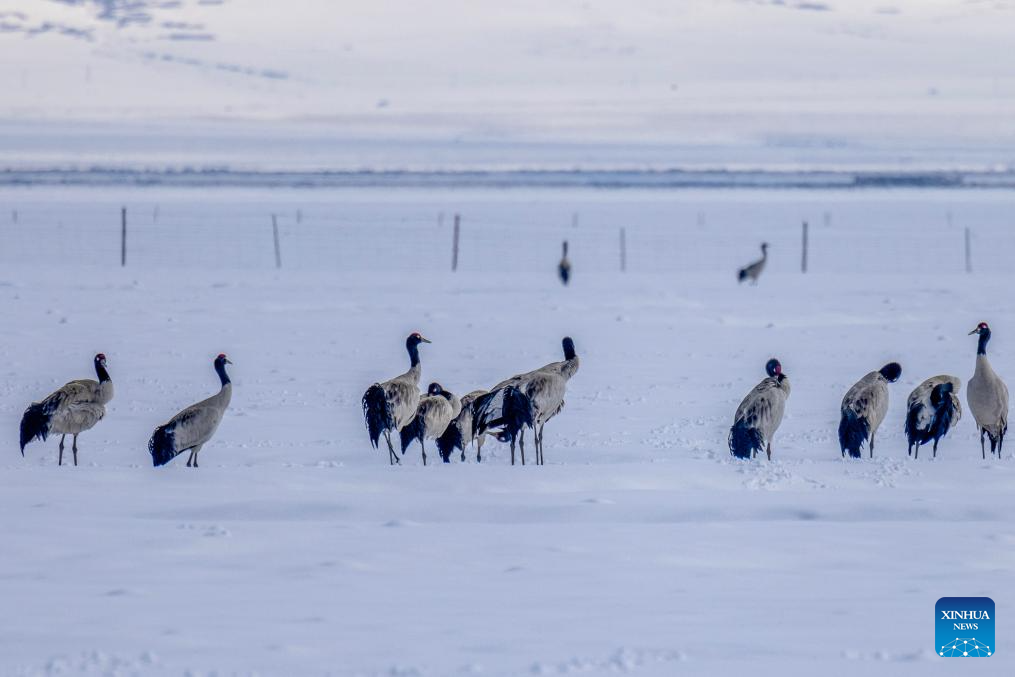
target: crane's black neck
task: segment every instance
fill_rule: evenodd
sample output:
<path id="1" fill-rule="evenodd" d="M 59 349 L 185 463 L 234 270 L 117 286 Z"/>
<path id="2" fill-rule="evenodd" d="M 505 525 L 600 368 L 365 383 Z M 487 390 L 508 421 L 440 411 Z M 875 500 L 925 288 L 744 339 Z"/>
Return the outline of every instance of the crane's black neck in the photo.
<path id="1" fill-rule="evenodd" d="M 106 382 L 111 380 L 109 374 L 104 365 L 101 362 L 97 361 L 95 363 L 95 369 L 98 379 L 100 383 Z"/>
<path id="2" fill-rule="evenodd" d="M 571 338 L 567 337 L 562 341 L 562 346 L 564 354 L 565 360 L 570 360 L 575 359 L 576 355 L 574 344 Z"/>
<path id="3" fill-rule="evenodd" d="M 420 362 L 419 354 L 418 349 L 418 343 L 413 341 L 409 341 L 406 346 L 410 359 L 410 366 L 413 367 L 417 366 Z"/>
<path id="4" fill-rule="evenodd" d="M 977 352 L 978 355 L 986 355 L 986 347 L 991 335 L 990 329 L 985 329 L 980 332 L 979 337 Z"/>
<path id="5" fill-rule="evenodd" d="M 220 378 L 222 386 L 228 385 L 231 381 L 225 369 L 225 362 L 221 360 L 217 360 L 215 364 L 215 369 L 217 373 Z"/>

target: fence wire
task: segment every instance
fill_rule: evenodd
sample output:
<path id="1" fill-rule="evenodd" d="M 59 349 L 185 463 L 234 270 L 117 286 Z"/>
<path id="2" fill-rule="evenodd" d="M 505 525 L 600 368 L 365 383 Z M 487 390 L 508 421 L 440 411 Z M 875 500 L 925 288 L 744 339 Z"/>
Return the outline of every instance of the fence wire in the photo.
<path id="1" fill-rule="evenodd" d="M 625 229 L 626 271 L 651 273 L 726 271 L 756 259 L 761 241 L 770 243 L 770 271 L 793 272 L 800 270 L 802 222 L 809 222 L 808 268 L 812 272 L 848 274 L 885 273 L 960 273 L 966 271 L 966 232 L 969 228 L 972 272 L 1007 273 L 1015 256 L 1015 195 L 997 191 L 798 192 L 724 191 L 703 194 L 604 192 L 503 192 L 476 195 L 465 191 L 419 196 L 394 192 L 347 198 L 289 192 L 279 197 L 226 191 L 184 192 L 162 189 L 116 196 L 78 191 L 40 195 L 29 190 L 0 194 L 0 262 L 11 264 L 120 266 L 121 206 L 127 209 L 127 267 L 179 269 L 211 267 L 273 270 L 276 265 L 271 216 L 277 217 L 283 268 L 299 270 L 380 271 L 450 270 L 454 215 L 461 217 L 459 271 L 542 272 L 559 261 L 561 241 L 569 241 L 571 263 L 583 274 L 620 271 L 620 229 Z"/>

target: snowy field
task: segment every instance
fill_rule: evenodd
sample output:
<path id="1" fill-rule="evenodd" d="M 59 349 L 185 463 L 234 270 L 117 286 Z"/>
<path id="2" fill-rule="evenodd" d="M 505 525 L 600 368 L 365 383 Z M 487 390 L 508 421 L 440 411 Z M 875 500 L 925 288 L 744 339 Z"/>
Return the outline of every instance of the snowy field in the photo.
<path id="1" fill-rule="evenodd" d="M 0 386 L 0 427 L 9 444 L 0 466 L 0 600 L 0 675 L 559 675 L 1012 674 L 1010 601 L 1015 593 L 1015 459 L 983 461 L 969 412 L 932 458 L 907 459 L 903 431 L 905 397 L 931 374 L 972 375 L 976 340 L 966 334 L 982 319 L 994 328 L 989 354 L 1000 375 L 1015 378 L 1015 335 L 1011 296 L 1015 195 L 988 191 L 733 192 L 447 191 L 360 192 L 4 189 L 0 194 L 0 312 L 6 317 Z M 395 469 L 369 446 L 359 407 L 366 386 L 405 371 L 404 337 L 417 329 L 434 341 L 422 347 L 423 376 L 459 394 L 559 358 L 561 336 L 573 336 L 583 364 L 569 386 L 566 410 L 547 426 L 545 467 L 510 467 L 506 447 L 488 443 L 483 461 L 422 467 L 416 446 Z M 17 425 L 24 406 L 71 378 L 89 377 L 92 354 L 105 352 L 117 391 L 106 419 L 80 438 L 80 467 L 56 467 L 56 440 L 16 450 Z M 221 351 L 235 361 L 233 404 L 198 469 L 152 468 L 145 444 L 155 425 L 218 387 L 210 362 Z M 733 411 L 776 355 L 794 385 L 771 462 L 733 462 L 725 445 Z M 893 359 L 904 366 L 873 460 L 842 461 L 835 435 L 840 397 L 855 380 Z M 1000 612 L 997 656 L 969 667 L 935 657 L 932 613 L 939 596 L 992 596 Z M 771 268 L 756 288 L 736 286 L 735 269 L 755 258 L 760 240 L 771 242 Z M 563 289 L 553 273 L 561 238 L 571 241 L 575 281 Z M 450 273 L 451 219 L 462 213 L 461 268 Z M 811 221 L 810 273 L 799 274 L 800 221 Z M 119 268 L 120 205 L 130 213 L 128 266 Z M 270 218 L 279 215 L 283 268 L 274 270 Z M 972 230 L 974 274 L 963 273 L 965 227 Z M 627 228 L 627 273 L 619 273 L 618 230 Z"/>

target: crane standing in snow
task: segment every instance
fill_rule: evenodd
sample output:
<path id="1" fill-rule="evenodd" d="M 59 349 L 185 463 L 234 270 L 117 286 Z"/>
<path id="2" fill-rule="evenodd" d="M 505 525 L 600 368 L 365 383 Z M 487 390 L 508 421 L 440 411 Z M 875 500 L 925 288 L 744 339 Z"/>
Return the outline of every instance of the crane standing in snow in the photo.
<path id="1" fill-rule="evenodd" d="M 383 433 L 389 449 L 389 463 L 393 465 L 400 462 L 392 444 L 390 436 L 391 432 L 398 432 L 412 421 L 416 413 L 420 398 L 419 386 L 421 367 L 418 349 L 420 343 L 432 343 L 418 332 L 414 332 L 406 338 L 406 347 L 410 360 L 410 367 L 406 372 L 387 381 L 376 383 L 368 388 L 362 399 L 363 411 L 370 441 L 376 450 L 380 437 Z"/>
<path id="2" fill-rule="evenodd" d="M 841 406 L 841 417 L 838 433 L 843 458 L 848 453 L 853 458 L 862 458 L 861 451 L 864 443 L 868 443 L 870 456 L 873 457 L 875 433 L 884 419 L 888 409 L 889 399 L 888 384 L 897 381 L 901 375 L 901 366 L 893 361 L 877 371 L 871 372 L 858 381 L 844 396 Z"/>
<path id="3" fill-rule="evenodd" d="M 729 446 L 731 454 L 736 458 L 747 459 L 754 457 L 759 450 L 766 449 L 768 460 L 771 460 L 771 441 L 783 418 L 786 401 L 790 393 L 790 384 L 782 369 L 780 362 L 773 358 L 766 363 L 767 376 L 742 400 L 735 414 L 734 422 L 729 435 Z"/>
<path id="4" fill-rule="evenodd" d="M 537 455 L 537 464 L 543 464 L 543 430 L 547 422 L 562 410 L 568 381 L 578 370 L 580 362 L 576 354 L 573 340 L 568 336 L 561 341 L 565 360 L 551 363 L 530 372 L 514 376 L 494 386 L 489 393 L 476 401 L 476 434 L 482 435 L 495 428 L 499 440 L 512 442 L 512 463 L 514 463 L 514 438 L 519 437 L 522 461 L 524 465 L 524 427 L 533 428 Z"/>
<path id="5" fill-rule="evenodd" d="M 436 444 L 442 459 L 448 462 L 455 448 L 461 450 L 461 462 L 466 460 L 465 451 L 469 444 L 476 440 L 477 444 L 477 462 L 481 462 L 481 445 L 482 437 L 476 439 L 474 421 L 475 414 L 474 403 L 481 396 L 487 394 L 487 390 L 476 390 L 468 393 L 460 399 L 461 410 L 447 427 L 442 435 L 436 439 Z"/>
<path id="6" fill-rule="evenodd" d="M 198 455 L 203 447 L 215 433 L 231 400 L 232 385 L 224 365 L 232 364 L 225 354 L 219 354 L 214 361 L 214 368 L 221 381 L 220 392 L 181 411 L 165 424 L 156 428 L 149 442 L 149 450 L 155 467 L 165 465 L 178 455 L 186 451 L 191 451 L 186 466 L 198 468 Z"/>
<path id="7" fill-rule="evenodd" d="M 418 440 L 421 446 L 423 464 L 427 465 L 427 456 L 425 450 L 425 439 L 437 439 L 444 433 L 450 423 L 461 411 L 461 401 L 451 393 L 447 391 L 438 383 L 434 382 L 428 388 L 427 395 L 420 398 L 414 418 L 404 427 L 400 431 L 401 450 L 403 455 L 412 441 Z M 443 462 L 450 462 L 450 457 L 444 458 L 442 453 Z"/>
<path id="8" fill-rule="evenodd" d="M 84 379 L 69 382 L 39 402 L 32 403 L 25 411 L 20 424 L 20 446 L 23 457 L 25 446 L 31 441 L 37 439 L 45 441 L 50 433 L 60 434 L 58 465 L 62 465 L 62 459 L 66 434 L 72 434 L 73 465 L 78 466 L 77 447 L 77 438 L 80 433 L 90 429 L 105 416 L 105 405 L 110 402 L 114 395 L 113 385 L 106 367 L 106 356 L 99 352 L 93 361 L 98 380 Z"/>
<path id="9" fill-rule="evenodd" d="M 991 331 L 986 322 L 981 322 L 970 334 L 979 334 L 974 374 L 967 387 L 967 402 L 980 432 L 981 454 L 985 461 L 984 435 L 989 436 L 992 456 L 995 452 L 1000 459 L 1007 426 L 1008 404 L 1008 389 L 1004 382 L 993 369 L 986 355 L 986 348 L 991 336 Z"/>
<path id="10" fill-rule="evenodd" d="M 962 411 L 957 393 L 961 387 L 961 381 L 957 377 L 946 375 L 939 375 L 927 379 L 914 389 L 907 400 L 907 415 L 905 427 L 908 443 L 908 454 L 917 458 L 920 446 L 933 441 L 933 454 L 935 458 L 939 440 L 961 419 Z"/>
<path id="11" fill-rule="evenodd" d="M 558 266 L 558 274 L 563 285 L 568 286 L 571 275 L 571 264 L 568 258 L 568 243 L 565 239 L 562 244 L 562 257 Z"/>
<path id="12" fill-rule="evenodd" d="M 739 270 L 738 275 L 738 284 L 748 279 L 752 284 L 756 284 L 765 267 L 767 262 L 767 253 L 768 243 L 761 243 L 762 258 Z"/>

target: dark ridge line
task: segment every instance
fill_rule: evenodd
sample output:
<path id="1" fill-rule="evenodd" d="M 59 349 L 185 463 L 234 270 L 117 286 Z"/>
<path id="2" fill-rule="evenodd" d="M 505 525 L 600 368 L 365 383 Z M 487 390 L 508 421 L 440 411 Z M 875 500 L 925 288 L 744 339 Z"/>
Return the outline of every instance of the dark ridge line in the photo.
<path id="1" fill-rule="evenodd" d="M 1015 188 L 1015 170 L 973 171 L 938 170 L 918 171 L 811 170 L 801 171 L 741 170 L 457 170 L 420 171 L 396 170 L 255 171 L 213 167 L 165 169 L 158 170 L 108 167 L 74 168 L 0 169 L 0 186 L 118 186 L 308 188 L 376 187 L 405 188 L 447 187 L 452 188 L 593 188 L 597 189 L 770 188 L 797 189 L 942 188 L 958 189 L 979 188 Z"/>

